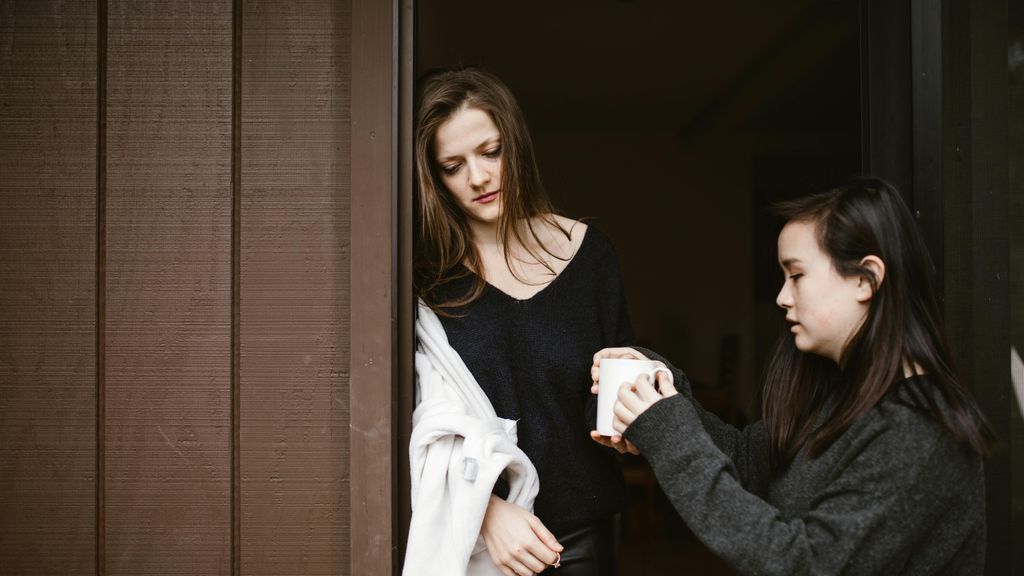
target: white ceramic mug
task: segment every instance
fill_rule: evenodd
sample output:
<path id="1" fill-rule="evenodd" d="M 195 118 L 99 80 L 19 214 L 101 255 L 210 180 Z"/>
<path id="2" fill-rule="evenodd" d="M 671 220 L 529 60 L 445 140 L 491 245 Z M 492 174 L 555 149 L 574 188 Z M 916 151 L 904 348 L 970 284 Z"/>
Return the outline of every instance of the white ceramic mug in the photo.
<path id="1" fill-rule="evenodd" d="M 646 374 L 653 384 L 658 371 L 668 375 L 669 381 L 675 383 L 671 371 L 654 361 L 628 358 L 601 358 L 599 366 L 599 388 L 597 408 L 596 428 L 599 433 L 605 436 L 611 436 L 619 434 L 612 426 L 614 415 L 613 409 L 616 402 L 619 389 L 624 384 L 633 384 L 641 374 Z"/>

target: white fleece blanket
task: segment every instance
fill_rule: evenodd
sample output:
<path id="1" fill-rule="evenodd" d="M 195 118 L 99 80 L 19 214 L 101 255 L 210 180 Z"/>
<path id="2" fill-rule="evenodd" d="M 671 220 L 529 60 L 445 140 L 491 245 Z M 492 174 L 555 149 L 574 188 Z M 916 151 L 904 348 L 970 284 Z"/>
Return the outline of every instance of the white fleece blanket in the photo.
<path id="1" fill-rule="evenodd" d="M 410 444 L 412 515 L 403 571 L 403 575 L 474 576 L 502 574 L 491 560 L 480 535 L 482 522 L 495 481 L 504 472 L 510 486 L 509 501 L 531 511 L 540 486 L 535 467 L 517 445 L 516 422 L 498 417 L 485 394 L 456 351 L 451 347 L 439 318 L 420 301 L 416 326 L 418 344 L 415 359 L 417 378 L 417 406 L 413 414 L 413 427 Z"/>

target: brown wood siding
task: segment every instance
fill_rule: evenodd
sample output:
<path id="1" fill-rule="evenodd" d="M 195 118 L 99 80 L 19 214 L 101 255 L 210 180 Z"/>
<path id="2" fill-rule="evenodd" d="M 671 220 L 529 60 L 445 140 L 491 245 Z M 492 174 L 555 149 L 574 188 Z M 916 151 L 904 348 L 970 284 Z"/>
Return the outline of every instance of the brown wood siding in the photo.
<path id="1" fill-rule="evenodd" d="M 96 379 L 95 291 L 96 237 L 96 8 L 93 2 L 64 3 L 49 0 L 24 3 L 0 2 L 0 574 L 93 574 L 95 569 Z"/>
<path id="2" fill-rule="evenodd" d="M 354 456 L 350 443 L 351 114 L 352 3 L 317 0 L 295 2 L 246 0 L 67 3 L 0 1 L 0 513 L 0 574 L 383 574 L 391 555 L 390 452 L 367 449 Z M 390 447 L 390 370 L 364 382 L 363 414 L 386 428 L 360 431 L 360 438 Z M 370 199 L 382 239 L 390 238 L 390 198 Z M 351 468 L 362 471 L 361 519 L 353 523 L 349 481 Z M 370 545 L 355 563 L 349 548 L 352 525 Z M 373 328 L 386 339 L 393 322 L 388 314 Z M 387 168 L 390 148 L 371 142 Z M 373 281 L 391 282 L 385 264 Z M 374 172 L 388 187 L 390 171 Z"/>
<path id="3" fill-rule="evenodd" d="M 242 148 L 241 165 L 240 389 L 241 449 L 241 574 L 310 575 L 347 573 L 349 560 L 348 531 L 349 429 L 348 366 L 349 198 L 349 124 L 350 12 L 347 4 L 324 0 L 244 1 L 243 16 L 241 119 Z"/>
<path id="4" fill-rule="evenodd" d="M 295 3 L 233 0 L 137 3 L 102 0 L 97 3 L 0 2 L 0 368 L 0 574 L 349 574 L 349 213 L 351 4 L 318 0 Z"/>
<path id="5" fill-rule="evenodd" d="M 108 35 L 106 294 L 106 568 L 108 574 L 224 574 L 230 565 L 230 315 L 232 11 L 229 1 L 143 2 L 110 1 Z"/>

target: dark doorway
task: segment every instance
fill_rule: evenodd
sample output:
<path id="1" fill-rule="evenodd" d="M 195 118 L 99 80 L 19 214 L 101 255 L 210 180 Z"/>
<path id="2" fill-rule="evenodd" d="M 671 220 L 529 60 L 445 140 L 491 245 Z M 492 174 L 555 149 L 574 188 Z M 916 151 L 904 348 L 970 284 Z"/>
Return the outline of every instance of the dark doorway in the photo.
<path id="1" fill-rule="evenodd" d="M 770 202 L 831 186 L 862 170 L 860 4 L 856 1 L 817 1 L 694 3 L 654 0 L 549 3 L 533 1 L 486 5 L 458 0 L 417 4 L 416 75 L 431 68 L 468 64 L 481 65 L 505 79 L 520 100 L 536 142 L 543 179 L 557 206 L 569 217 L 588 217 L 615 242 L 621 261 L 634 328 L 640 343 L 662 353 L 688 373 L 703 404 L 737 425 L 758 418 L 759 376 L 763 360 L 777 336 L 780 318 L 773 300 L 781 278 L 774 258 L 776 229 L 765 209 Z M 692 536 L 661 494 L 642 458 L 622 460 L 632 496 L 621 522 L 621 575 L 662 574 L 680 568 L 699 574 L 731 574 L 730 570 Z"/>

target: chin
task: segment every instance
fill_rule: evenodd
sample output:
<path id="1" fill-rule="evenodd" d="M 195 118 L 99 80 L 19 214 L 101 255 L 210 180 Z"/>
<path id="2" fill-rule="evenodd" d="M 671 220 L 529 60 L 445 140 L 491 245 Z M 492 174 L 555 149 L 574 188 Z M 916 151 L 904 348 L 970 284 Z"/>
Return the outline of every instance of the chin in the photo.
<path id="1" fill-rule="evenodd" d="M 802 335 L 797 335 L 794 340 L 795 347 L 801 352 L 811 354 L 816 354 L 821 355 L 821 351 L 817 350 L 813 343 L 807 342 L 805 338 L 802 338 Z"/>
<path id="2" fill-rule="evenodd" d="M 501 214 L 501 210 L 496 208 L 497 209 L 488 209 L 479 211 L 473 215 L 474 219 L 485 224 L 496 224 L 500 220 Z"/>

